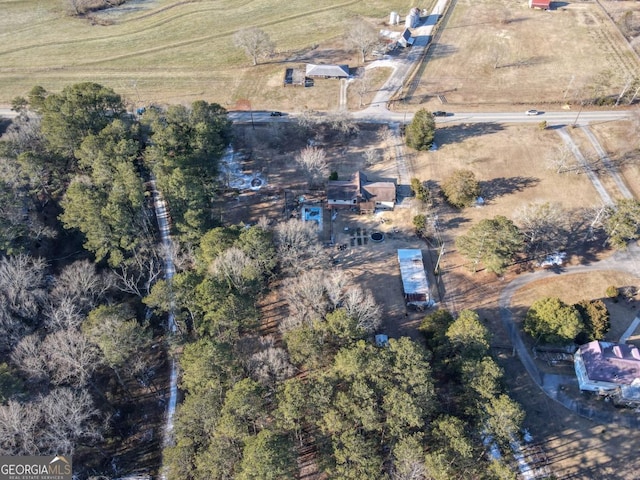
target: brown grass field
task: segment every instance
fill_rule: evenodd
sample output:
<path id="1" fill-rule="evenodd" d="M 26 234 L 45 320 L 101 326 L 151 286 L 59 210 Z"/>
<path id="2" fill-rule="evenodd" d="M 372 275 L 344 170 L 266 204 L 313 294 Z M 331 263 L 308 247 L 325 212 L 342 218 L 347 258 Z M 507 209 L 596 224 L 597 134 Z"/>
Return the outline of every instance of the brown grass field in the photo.
<path id="1" fill-rule="evenodd" d="M 136 104 L 163 103 L 186 103 L 201 99 L 232 107 L 238 99 L 250 99 L 255 109 L 271 109 L 336 108 L 337 92 L 335 83 L 327 85 L 336 95 L 329 95 L 323 87 L 314 88 L 310 99 L 304 88 L 282 89 L 283 68 L 308 62 L 337 61 L 357 66 L 355 51 L 346 49 L 341 39 L 353 18 L 359 16 L 370 18 L 373 23 L 382 23 L 390 11 L 409 7 L 398 0 L 300 0 L 285 4 L 277 0 L 225 2 L 217 0 L 184 1 L 170 0 L 130 0 L 124 8 L 93 14 L 87 19 L 69 16 L 68 0 L 0 0 L 0 104 L 8 104 L 16 95 L 24 95 L 36 84 L 57 92 L 70 83 L 90 80 L 110 86 Z M 256 26 L 266 31 L 276 45 L 276 55 L 261 66 L 250 67 L 250 61 L 233 44 L 233 33 L 247 26 Z"/>
<path id="2" fill-rule="evenodd" d="M 418 70 L 408 92 L 410 103 L 432 104 L 434 110 L 443 108 L 436 95 L 441 95 L 453 111 L 460 106 L 520 110 L 524 108 L 556 109 L 566 103 L 578 103 L 599 93 L 618 94 L 629 76 L 636 78 L 640 75 L 640 62 L 612 22 L 597 4 L 590 2 L 568 3 L 548 11 L 528 9 L 526 1 L 515 3 L 503 0 L 481 1 L 459 0 L 451 16 L 441 28 L 422 68 Z"/>

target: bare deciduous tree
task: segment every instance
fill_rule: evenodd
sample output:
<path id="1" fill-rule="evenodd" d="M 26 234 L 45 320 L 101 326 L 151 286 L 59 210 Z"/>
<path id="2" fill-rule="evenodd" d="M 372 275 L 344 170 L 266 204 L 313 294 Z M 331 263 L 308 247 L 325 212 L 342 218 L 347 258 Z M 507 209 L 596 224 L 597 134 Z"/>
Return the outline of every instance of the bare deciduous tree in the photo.
<path id="1" fill-rule="evenodd" d="M 285 270 L 295 274 L 325 265 L 327 262 L 318 239 L 318 232 L 316 224 L 295 219 L 292 219 L 286 222 L 278 224 L 275 229 L 275 242 L 280 263 Z"/>
<path id="2" fill-rule="evenodd" d="M 11 354 L 11 359 L 18 367 L 22 371 L 31 379 L 36 381 L 40 381 L 46 378 L 48 374 L 47 369 L 46 362 L 41 349 L 41 342 L 37 334 L 33 334 L 23 338 L 14 349 Z"/>
<path id="3" fill-rule="evenodd" d="M 42 151 L 44 149 L 45 139 L 41 132 L 40 125 L 40 116 L 32 116 L 25 113 L 21 113 L 14 119 L 8 128 L 4 136 L 11 153 L 16 156 L 26 152 Z"/>
<path id="4" fill-rule="evenodd" d="M 311 270 L 294 277 L 287 279 L 283 290 L 283 294 L 289 305 L 289 319 L 284 325 L 285 330 L 295 327 L 303 323 L 323 318 L 328 309 L 328 305 L 325 296 L 325 277 L 326 273 L 322 270 Z"/>
<path id="5" fill-rule="evenodd" d="M 345 38 L 346 42 L 357 51 L 361 58 L 362 63 L 364 64 L 366 60 L 366 56 L 373 51 L 376 47 L 380 45 L 380 38 L 377 29 L 362 19 L 356 19 L 348 23 Z"/>
<path id="6" fill-rule="evenodd" d="M 250 287 L 250 283 L 257 279 L 260 274 L 256 261 L 252 259 L 240 249 L 236 247 L 231 247 L 217 256 L 210 267 L 210 273 L 222 279 L 239 292 L 244 293 L 248 291 Z"/>
<path id="7" fill-rule="evenodd" d="M 100 354 L 96 346 L 90 342 L 85 335 L 75 329 L 67 329 L 55 332 L 47 336 L 41 344 L 42 353 L 46 359 L 46 367 L 53 383 L 59 385 L 67 383 L 77 387 L 86 385 L 99 363 Z"/>
<path id="8" fill-rule="evenodd" d="M 283 349 L 274 345 L 273 339 L 267 337 L 261 340 L 263 349 L 253 354 L 249 359 L 248 366 L 250 372 L 254 379 L 268 386 L 273 387 L 276 383 L 284 380 L 294 375 L 295 370 L 289 361 L 288 353 Z"/>
<path id="9" fill-rule="evenodd" d="M 555 170 L 558 173 L 563 173 L 571 171 L 579 171 L 583 168 L 577 164 L 573 153 L 569 147 L 563 144 L 557 148 L 555 152 L 548 157 L 548 168 Z"/>
<path id="10" fill-rule="evenodd" d="M 393 129 L 392 129 L 387 125 L 383 125 L 378 131 L 377 135 L 379 140 L 383 142 L 389 146 L 395 146 L 398 141 L 396 134 Z"/>
<path id="11" fill-rule="evenodd" d="M 46 268 L 46 262 L 41 258 L 35 258 L 28 255 L 21 254 L 0 259 L 0 297 L 12 313 L 26 319 L 34 319 L 37 315 L 46 295 L 44 288 Z"/>
<path id="12" fill-rule="evenodd" d="M 527 250 L 534 255 L 538 252 L 542 252 L 546 253 L 562 249 L 566 242 L 566 230 L 568 223 L 568 216 L 566 211 L 557 203 L 542 202 L 535 202 L 525 205 L 516 211 L 515 217 L 520 226 L 520 231 L 524 236 Z"/>
<path id="13" fill-rule="evenodd" d="M 85 312 L 93 308 L 96 304 L 113 285 L 113 279 L 111 276 L 98 274 L 96 270 L 95 264 L 87 260 L 79 260 L 65 267 L 56 279 L 50 295 L 54 302 L 61 304 L 70 302 L 76 306 L 80 311 Z"/>
<path id="14" fill-rule="evenodd" d="M 35 455 L 39 453 L 38 446 L 36 440 L 40 432 L 41 413 L 38 405 L 33 403 L 22 404 L 16 401 L 9 401 L 7 405 L 0 406 L 0 454 L 5 455 Z"/>
<path id="15" fill-rule="evenodd" d="M 358 125 L 354 122 L 353 118 L 349 112 L 342 110 L 334 111 L 328 113 L 325 118 L 331 129 L 344 137 L 348 137 L 357 133 L 358 131 Z"/>
<path id="16" fill-rule="evenodd" d="M 46 422 L 46 427 L 40 432 L 39 441 L 41 450 L 56 453 L 72 454 L 78 441 L 89 442 L 102 439 L 100 423 L 98 423 L 99 413 L 95 407 L 92 399 L 86 390 L 74 391 L 69 388 L 58 388 L 53 390 L 46 396 L 41 398 L 40 405 L 42 416 Z"/>
<path id="17" fill-rule="evenodd" d="M 44 322 L 45 326 L 49 331 L 53 331 L 70 328 L 78 328 L 83 321 L 84 317 L 79 307 L 69 298 L 63 297 L 55 304 L 48 304 L 44 311 Z"/>
<path id="18" fill-rule="evenodd" d="M 326 295 L 332 309 L 337 308 L 343 300 L 346 287 L 351 284 L 351 279 L 346 274 L 344 270 L 338 269 L 334 269 L 329 272 L 324 272 L 324 284 Z"/>
<path id="19" fill-rule="evenodd" d="M 323 122 L 323 119 L 319 112 L 313 110 L 305 109 L 295 118 L 299 126 L 303 128 L 312 128 Z"/>
<path id="20" fill-rule="evenodd" d="M 295 161 L 302 169 L 307 179 L 310 188 L 321 186 L 328 177 L 329 173 L 328 163 L 326 159 L 326 155 L 324 151 L 318 148 L 309 146 L 305 148 L 295 156 Z"/>
<path id="21" fill-rule="evenodd" d="M 367 70 L 362 68 L 362 73 L 357 80 L 353 83 L 353 87 L 354 87 L 359 97 L 359 106 L 363 108 L 364 102 L 364 98 L 367 93 L 371 90 L 372 86 L 371 76 L 367 74 Z"/>
<path id="22" fill-rule="evenodd" d="M 2 334 L 0 337 L 0 350 L 6 351 L 12 349 L 24 336 L 28 334 L 31 329 L 25 322 L 13 315 L 5 304 L 0 304 L 0 330 Z"/>
<path id="23" fill-rule="evenodd" d="M 258 61 L 264 58 L 267 58 L 272 55 L 275 47 L 268 34 L 259 28 L 251 27 L 236 32 L 233 37 L 234 45 L 239 48 L 243 49 L 247 56 L 251 58 L 254 66 L 258 64 Z"/>
<path id="24" fill-rule="evenodd" d="M 349 316 L 356 320 L 358 327 L 371 334 L 380 325 L 381 319 L 381 311 L 380 306 L 376 303 L 372 293 L 369 291 L 364 291 L 360 286 L 354 286 L 347 290 L 344 300 L 344 307 Z"/>
<path id="25" fill-rule="evenodd" d="M 130 293 L 141 298 L 149 294 L 152 286 L 162 273 L 163 269 L 163 263 L 157 252 L 153 249 L 145 249 L 133 251 L 133 257 L 127 261 L 120 264 L 117 269 L 112 270 L 116 280 L 115 284 L 118 289 L 126 293 Z"/>
<path id="26" fill-rule="evenodd" d="M 379 160 L 380 156 L 378 150 L 375 148 L 369 148 L 364 151 L 363 155 L 365 160 L 365 165 L 370 166 L 374 164 Z"/>

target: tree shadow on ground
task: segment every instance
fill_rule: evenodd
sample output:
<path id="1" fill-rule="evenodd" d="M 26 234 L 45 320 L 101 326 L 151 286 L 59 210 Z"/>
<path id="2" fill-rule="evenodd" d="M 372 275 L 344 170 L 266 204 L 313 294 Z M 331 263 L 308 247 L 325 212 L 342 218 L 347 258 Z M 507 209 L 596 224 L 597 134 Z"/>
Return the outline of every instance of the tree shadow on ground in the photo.
<path id="1" fill-rule="evenodd" d="M 470 221 L 469 219 L 462 216 L 458 216 L 450 218 L 449 218 L 445 221 L 439 223 L 439 227 L 446 229 L 455 229 L 459 227 L 461 225 Z"/>
<path id="2" fill-rule="evenodd" d="M 295 62 L 322 63 L 331 63 L 340 58 L 346 58 L 350 55 L 347 50 L 338 48 L 332 49 L 319 49 L 312 47 L 298 50 L 297 51 L 285 52 L 284 58 L 275 58 L 271 60 L 260 62 L 266 64 L 291 63 Z M 347 62 L 339 62 L 343 64 Z"/>
<path id="3" fill-rule="evenodd" d="M 532 177 L 515 176 L 507 178 L 501 177 L 481 182 L 480 185 L 483 198 L 485 202 L 490 201 L 502 196 L 516 192 L 522 191 L 526 188 L 534 186 L 539 183 L 540 179 Z"/>
<path id="4" fill-rule="evenodd" d="M 600 260 L 603 252 L 608 250 L 607 243 L 607 237 L 603 230 L 591 230 L 589 220 L 578 217 L 569 226 L 567 233 L 568 238 L 576 239 L 573 242 L 569 242 L 565 250 L 568 256 L 578 260 L 578 265 L 588 265 Z"/>
<path id="5" fill-rule="evenodd" d="M 460 143 L 469 138 L 492 134 L 504 130 L 504 127 L 500 124 L 492 122 L 486 122 L 488 123 L 465 124 L 457 125 L 449 127 L 439 128 L 436 130 L 435 141 L 440 146 L 448 144 Z"/>

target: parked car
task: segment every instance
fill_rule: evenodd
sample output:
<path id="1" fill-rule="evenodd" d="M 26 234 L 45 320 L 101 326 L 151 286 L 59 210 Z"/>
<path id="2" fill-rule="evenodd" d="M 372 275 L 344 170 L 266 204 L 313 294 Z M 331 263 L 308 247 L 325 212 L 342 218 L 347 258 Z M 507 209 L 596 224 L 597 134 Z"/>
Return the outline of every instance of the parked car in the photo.
<path id="1" fill-rule="evenodd" d="M 279 111 L 272 111 L 270 114 L 270 116 L 277 117 L 283 116 L 283 113 Z"/>
<path id="2" fill-rule="evenodd" d="M 534 109 L 530 109 L 525 112 L 526 115 L 531 116 L 535 116 L 539 114 L 540 112 L 538 110 Z"/>
<path id="3" fill-rule="evenodd" d="M 443 117 L 447 116 L 447 112 L 443 111 L 435 111 L 431 114 L 435 117 Z"/>

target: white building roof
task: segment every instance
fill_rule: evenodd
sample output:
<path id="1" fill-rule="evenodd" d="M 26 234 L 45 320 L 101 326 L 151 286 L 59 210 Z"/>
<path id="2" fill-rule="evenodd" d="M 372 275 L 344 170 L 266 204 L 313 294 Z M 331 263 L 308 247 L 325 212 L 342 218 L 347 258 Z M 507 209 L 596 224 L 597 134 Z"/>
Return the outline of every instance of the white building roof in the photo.
<path id="1" fill-rule="evenodd" d="M 343 77 L 345 78 L 349 76 L 349 69 L 348 65 L 326 65 L 306 64 L 306 76 L 311 77 L 315 76 L 324 77 Z"/>
<path id="2" fill-rule="evenodd" d="M 409 303 L 421 304 L 426 304 L 430 303 L 429 286 L 423 262 L 422 251 L 418 249 L 398 249 L 397 253 L 399 262 L 405 297 L 409 300 Z"/>

